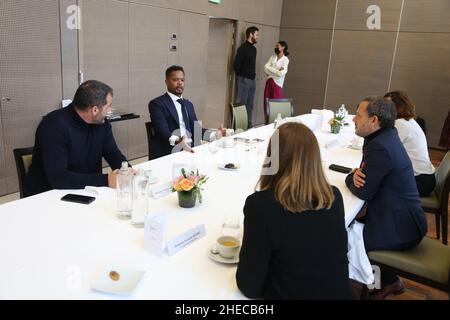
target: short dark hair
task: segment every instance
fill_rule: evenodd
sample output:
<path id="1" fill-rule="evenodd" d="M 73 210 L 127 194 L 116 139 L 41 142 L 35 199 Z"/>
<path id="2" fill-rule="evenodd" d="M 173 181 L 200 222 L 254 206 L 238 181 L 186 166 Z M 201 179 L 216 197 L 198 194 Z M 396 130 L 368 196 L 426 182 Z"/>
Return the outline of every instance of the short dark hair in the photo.
<path id="1" fill-rule="evenodd" d="M 166 77 L 167 80 L 170 76 L 172 72 L 178 71 L 182 71 L 184 75 L 184 72 L 185 74 L 183 67 L 181 66 L 175 65 L 173 65 L 168 68 L 167 69 L 165 73 Z"/>
<path id="2" fill-rule="evenodd" d="M 405 92 L 401 91 L 392 91 L 385 94 L 385 98 L 389 97 L 395 104 L 397 112 L 397 119 L 404 118 L 402 119 L 409 120 L 416 117 L 415 109 L 415 105 Z"/>
<path id="3" fill-rule="evenodd" d="M 395 126 L 395 122 L 397 115 L 395 104 L 393 102 L 381 97 L 374 96 L 370 96 L 363 99 L 362 102 L 368 102 L 367 110 L 369 117 L 377 116 L 380 122 L 380 128 L 392 128 Z"/>
<path id="4" fill-rule="evenodd" d="M 113 95 L 113 89 L 105 83 L 95 80 L 88 80 L 80 85 L 77 90 L 74 97 L 73 102 L 74 106 L 78 109 L 84 111 L 94 106 L 101 108 L 106 105 L 107 102 L 106 99 L 109 94 Z"/>
<path id="5" fill-rule="evenodd" d="M 247 40 L 249 38 L 252 33 L 253 35 L 256 31 L 260 31 L 259 30 L 256 26 L 252 26 L 246 29 L 246 36 Z"/>

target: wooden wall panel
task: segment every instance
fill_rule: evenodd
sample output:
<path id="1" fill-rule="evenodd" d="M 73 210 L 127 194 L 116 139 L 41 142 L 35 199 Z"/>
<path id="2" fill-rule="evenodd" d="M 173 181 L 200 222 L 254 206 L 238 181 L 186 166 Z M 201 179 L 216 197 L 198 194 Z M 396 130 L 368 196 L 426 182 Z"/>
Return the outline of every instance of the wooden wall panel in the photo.
<path id="1" fill-rule="evenodd" d="M 426 124 L 428 132 L 428 143 L 432 146 L 437 146 L 444 121 L 450 107 L 450 33 L 401 33 L 399 37 L 398 48 L 392 77 L 391 90 L 404 90 L 409 94 L 416 105 L 418 115 L 426 120 Z"/>
<path id="2" fill-rule="evenodd" d="M 380 7 L 381 11 L 381 31 L 397 31 L 399 22 L 402 4 L 402 0 L 339 0 L 337 8 L 336 23 L 335 27 L 339 30 L 351 30 L 368 31 L 367 24 L 367 19 L 371 16 L 367 12 L 368 7 L 372 5 L 376 5 Z"/>

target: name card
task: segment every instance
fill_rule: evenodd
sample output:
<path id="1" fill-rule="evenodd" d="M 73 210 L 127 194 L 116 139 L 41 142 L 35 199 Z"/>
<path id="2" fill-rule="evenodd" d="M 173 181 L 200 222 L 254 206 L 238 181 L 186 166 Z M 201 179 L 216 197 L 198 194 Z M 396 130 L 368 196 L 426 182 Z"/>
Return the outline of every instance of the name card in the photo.
<path id="1" fill-rule="evenodd" d="M 144 248 L 149 252 L 158 256 L 161 256 L 164 251 L 166 242 L 167 234 L 167 216 L 161 213 L 155 213 L 157 214 L 147 216 L 145 220 L 144 233 Z"/>
<path id="2" fill-rule="evenodd" d="M 204 225 L 200 225 L 196 227 L 175 238 L 167 243 L 167 249 L 169 256 L 171 256 L 177 253 L 183 249 L 189 246 L 196 241 L 206 236 L 206 230 Z"/>
<path id="3" fill-rule="evenodd" d="M 150 195 L 151 193 L 152 198 L 157 199 L 164 197 L 172 193 L 172 182 L 168 182 L 161 185 L 155 187 L 150 190 Z"/>

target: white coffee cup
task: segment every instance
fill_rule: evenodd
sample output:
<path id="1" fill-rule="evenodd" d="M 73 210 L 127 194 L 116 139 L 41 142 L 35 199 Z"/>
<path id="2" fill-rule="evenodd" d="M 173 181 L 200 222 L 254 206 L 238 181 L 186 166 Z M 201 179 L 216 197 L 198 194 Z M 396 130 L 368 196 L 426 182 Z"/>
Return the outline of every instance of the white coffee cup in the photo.
<path id="1" fill-rule="evenodd" d="M 235 237 L 231 236 L 222 236 L 217 239 L 217 252 L 218 250 L 220 256 L 226 259 L 231 259 L 235 257 L 239 250 L 241 243 L 239 239 Z"/>

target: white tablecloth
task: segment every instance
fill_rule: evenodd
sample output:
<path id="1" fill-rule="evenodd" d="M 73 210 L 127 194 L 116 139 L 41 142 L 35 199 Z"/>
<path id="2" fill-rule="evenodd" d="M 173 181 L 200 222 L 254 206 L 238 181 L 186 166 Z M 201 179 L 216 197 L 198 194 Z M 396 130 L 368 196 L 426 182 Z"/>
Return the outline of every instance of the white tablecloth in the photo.
<path id="1" fill-rule="evenodd" d="M 169 239 L 200 224 L 206 225 L 207 236 L 173 256 L 156 257 L 145 251 L 143 229 L 134 228 L 129 221 L 121 221 L 116 216 L 116 191 L 99 195 L 90 206 L 60 201 L 61 197 L 68 193 L 88 194 L 83 190 L 55 190 L 0 206 L 0 299 L 50 299 L 109 299 L 120 298 L 143 299 L 240 299 L 245 298 L 237 288 L 235 280 L 236 265 L 224 265 L 211 260 L 207 255 L 210 246 L 220 233 L 224 213 L 239 213 L 242 222 L 243 216 L 242 212 L 246 197 L 253 193 L 258 180 L 265 147 L 274 127 L 268 126 L 244 132 L 241 136 L 267 139 L 259 146 L 249 147 L 240 143 L 229 149 L 220 148 L 216 154 L 210 154 L 207 144 L 195 148 L 195 154 L 182 152 L 142 164 L 138 167 L 152 170 L 161 183 L 172 180 L 172 164 L 182 162 L 194 165 L 203 173 L 210 176 L 203 193 L 204 203 L 192 209 L 179 208 L 176 193 L 157 200 L 149 199 L 150 212 L 163 212 L 169 218 Z M 131 296 L 115 296 L 92 291 L 92 284 L 104 268 L 111 266 L 121 266 L 148 272 Z M 357 167 L 361 159 L 361 151 L 343 147 L 343 141 L 350 141 L 354 130 L 349 126 L 339 135 L 342 145 L 335 144 L 329 149 L 323 148 L 328 142 L 339 137 L 326 132 L 320 132 L 316 134 L 320 142 L 324 166 L 334 163 L 350 167 Z M 345 185 L 345 174 L 327 170 L 326 174 L 330 182 L 341 190 L 344 199 L 346 222 L 348 226 L 363 205 L 363 201 L 352 195 Z M 241 162 L 241 169 L 236 172 L 224 171 L 217 168 L 218 163 Z"/>

